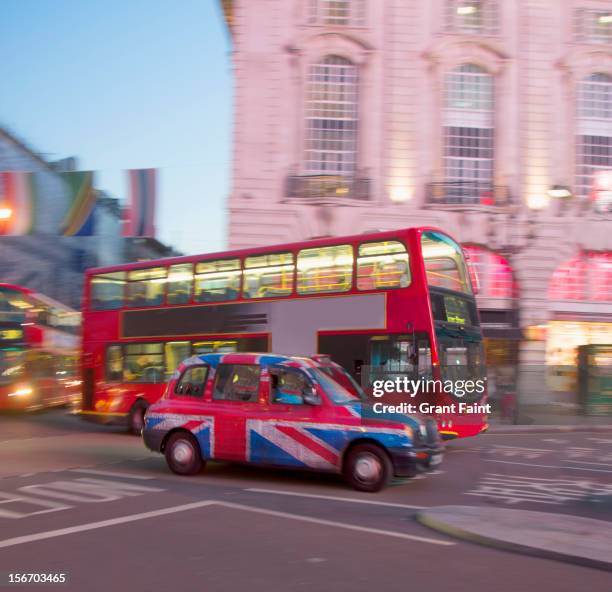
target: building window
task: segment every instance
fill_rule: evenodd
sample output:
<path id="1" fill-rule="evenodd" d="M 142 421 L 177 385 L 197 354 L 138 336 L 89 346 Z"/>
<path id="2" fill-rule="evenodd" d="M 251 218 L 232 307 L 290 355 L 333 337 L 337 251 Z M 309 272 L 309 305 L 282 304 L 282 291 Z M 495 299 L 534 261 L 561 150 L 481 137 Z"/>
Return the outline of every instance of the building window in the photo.
<path id="1" fill-rule="evenodd" d="M 496 253 L 479 246 L 470 245 L 462 247 L 468 256 L 468 266 L 472 279 L 472 284 L 479 287 L 479 298 L 483 299 L 494 298 L 513 299 L 518 292 L 513 271 L 507 259 Z"/>
<path id="2" fill-rule="evenodd" d="M 353 176 L 356 166 L 358 111 L 358 69 L 351 61 L 339 56 L 327 56 L 320 62 L 311 67 L 307 86 L 306 105 L 306 128 L 305 169 L 308 174 L 341 175 Z"/>
<path id="3" fill-rule="evenodd" d="M 584 43 L 612 43 L 612 10 L 603 10 L 580 8 L 575 11 L 575 23 L 576 41 Z"/>
<path id="4" fill-rule="evenodd" d="M 612 77 L 606 74 L 596 73 L 587 77 L 580 82 L 578 87 L 577 160 L 576 195 L 585 198 L 591 195 L 595 177 L 599 171 L 612 171 Z"/>
<path id="5" fill-rule="evenodd" d="M 357 26 L 363 26 L 365 22 L 365 0 L 310 0 L 309 15 L 309 23 L 333 26 L 344 26 L 348 25 Z"/>
<path id="6" fill-rule="evenodd" d="M 445 96 L 443 120 L 444 124 L 444 166 L 446 181 L 451 182 L 457 189 L 457 200 L 461 202 L 470 201 L 481 203 L 491 191 L 494 165 L 494 106 L 493 77 L 480 67 L 472 64 L 464 64 L 448 73 L 445 82 Z M 452 194 L 446 197 L 452 200 Z"/>
<path id="7" fill-rule="evenodd" d="M 612 252 L 586 252 L 565 262 L 553 273 L 549 287 L 549 299 L 554 300 L 567 300 L 612 302 Z"/>
<path id="8" fill-rule="evenodd" d="M 452 32 L 479 34 L 496 34 L 498 31 L 498 10 L 497 1 L 493 0 L 446 0 L 446 11 L 445 20 L 446 30 Z"/>

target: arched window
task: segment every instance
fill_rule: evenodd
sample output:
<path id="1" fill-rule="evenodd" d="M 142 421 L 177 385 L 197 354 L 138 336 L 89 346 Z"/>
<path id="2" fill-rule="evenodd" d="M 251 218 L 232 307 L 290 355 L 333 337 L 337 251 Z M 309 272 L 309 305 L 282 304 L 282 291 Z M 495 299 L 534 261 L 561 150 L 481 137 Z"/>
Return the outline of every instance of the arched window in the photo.
<path id="1" fill-rule="evenodd" d="M 494 161 L 494 85 L 492 76 L 479 66 L 472 64 L 462 64 L 447 74 L 445 81 L 444 111 L 443 115 L 444 151 L 444 166 L 446 181 L 449 182 L 446 197 L 448 201 L 460 203 L 484 203 L 485 199 L 492 199 L 492 188 Z"/>
<path id="2" fill-rule="evenodd" d="M 311 66 L 306 95 L 306 122 L 305 172 L 311 174 L 344 175 L 351 176 L 355 173 L 357 154 L 358 101 L 358 69 L 351 61 L 339 56 L 332 55 Z"/>
<path id="3" fill-rule="evenodd" d="M 513 271 L 507 259 L 497 253 L 476 245 L 463 245 L 463 249 L 467 253 L 469 268 L 472 274 L 472 280 L 479 288 L 479 298 L 490 298 L 511 299 L 517 297 L 518 291 Z"/>
<path id="4" fill-rule="evenodd" d="M 362 26 L 365 21 L 365 0 L 309 0 L 309 24 L 319 24 L 332 26 L 337 25 L 345 25 Z"/>
<path id="5" fill-rule="evenodd" d="M 571 259 L 559 266 L 552 276 L 549 287 L 549 298 L 553 300 L 574 300 L 587 301 L 585 300 L 612 302 L 612 252 L 587 252 Z"/>
<path id="6" fill-rule="evenodd" d="M 445 29 L 452 32 L 479 34 L 495 34 L 498 30 L 498 13 L 497 0 L 446 0 Z"/>
<path id="7" fill-rule="evenodd" d="M 578 85 L 577 146 L 576 194 L 581 197 L 586 197 L 590 195 L 593 189 L 594 178 L 598 171 L 612 171 L 612 77 L 602 73 L 595 73 L 582 80 Z"/>

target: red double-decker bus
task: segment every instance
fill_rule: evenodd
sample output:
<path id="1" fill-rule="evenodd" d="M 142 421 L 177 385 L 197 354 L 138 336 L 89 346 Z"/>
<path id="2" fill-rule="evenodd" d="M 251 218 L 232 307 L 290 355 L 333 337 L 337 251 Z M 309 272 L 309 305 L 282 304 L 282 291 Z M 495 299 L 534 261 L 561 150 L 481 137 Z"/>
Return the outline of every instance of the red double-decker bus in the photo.
<path id="1" fill-rule="evenodd" d="M 433 228 L 415 228 L 194 256 L 188 256 L 87 270 L 83 307 L 83 416 L 106 423 L 126 422 L 130 429 L 139 433 L 147 406 L 158 399 L 178 363 L 191 355 L 216 352 L 272 352 L 303 355 L 327 354 L 359 380 L 367 372 L 388 376 L 462 377 L 475 379 L 484 377 L 482 337 L 471 281 L 461 247 L 443 231 Z M 441 433 L 449 437 L 474 435 L 486 428 L 486 415 L 437 413 Z M 452 393 L 437 392 L 435 404 L 456 403 L 459 399 Z M 487 396 L 482 392 L 461 399 L 481 403 Z"/>
<path id="2" fill-rule="evenodd" d="M 80 313 L 43 295 L 37 294 L 24 287 L 0 283 L 0 410 L 34 410 L 50 406 L 67 404 L 77 401 L 81 391 L 81 381 L 79 377 Z"/>

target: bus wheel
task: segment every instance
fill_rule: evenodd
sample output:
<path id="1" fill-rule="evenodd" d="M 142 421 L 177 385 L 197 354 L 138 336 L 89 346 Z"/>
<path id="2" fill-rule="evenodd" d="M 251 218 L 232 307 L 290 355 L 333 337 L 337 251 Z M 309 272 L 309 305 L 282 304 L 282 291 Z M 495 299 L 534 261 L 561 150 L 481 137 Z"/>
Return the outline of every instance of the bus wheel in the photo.
<path id="1" fill-rule="evenodd" d="M 141 435 L 142 431 L 144 427 L 144 418 L 146 411 L 147 407 L 146 403 L 142 402 L 136 402 L 132 407 L 129 413 L 128 420 L 128 431 L 133 434 L 137 435 Z"/>
<path id="2" fill-rule="evenodd" d="M 361 444 L 356 446 L 350 451 L 345 464 L 345 477 L 349 484 L 357 490 L 369 492 L 375 492 L 380 490 L 387 485 L 392 475 L 393 470 L 391 462 L 386 452 L 377 446 L 368 444 Z"/>
<path id="3" fill-rule="evenodd" d="M 193 475 L 199 472 L 203 468 L 203 464 L 199 446 L 195 438 L 191 434 L 181 431 L 171 435 L 165 447 L 165 455 L 168 466 L 175 473 L 181 475 Z"/>

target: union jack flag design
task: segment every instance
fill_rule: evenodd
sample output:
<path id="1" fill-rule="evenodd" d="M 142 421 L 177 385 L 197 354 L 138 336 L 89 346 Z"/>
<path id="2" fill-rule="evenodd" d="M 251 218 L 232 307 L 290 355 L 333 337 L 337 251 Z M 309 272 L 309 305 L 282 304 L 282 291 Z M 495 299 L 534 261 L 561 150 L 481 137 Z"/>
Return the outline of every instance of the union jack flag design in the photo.
<path id="1" fill-rule="evenodd" d="M 147 414 L 147 424 L 150 429 L 166 432 L 179 427 L 188 430 L 197 438 L 203 458 L 214 458 L 215 447 L 214 446 L 214 418 L 210 416 L 189 415 L 177 414 Z"/>

